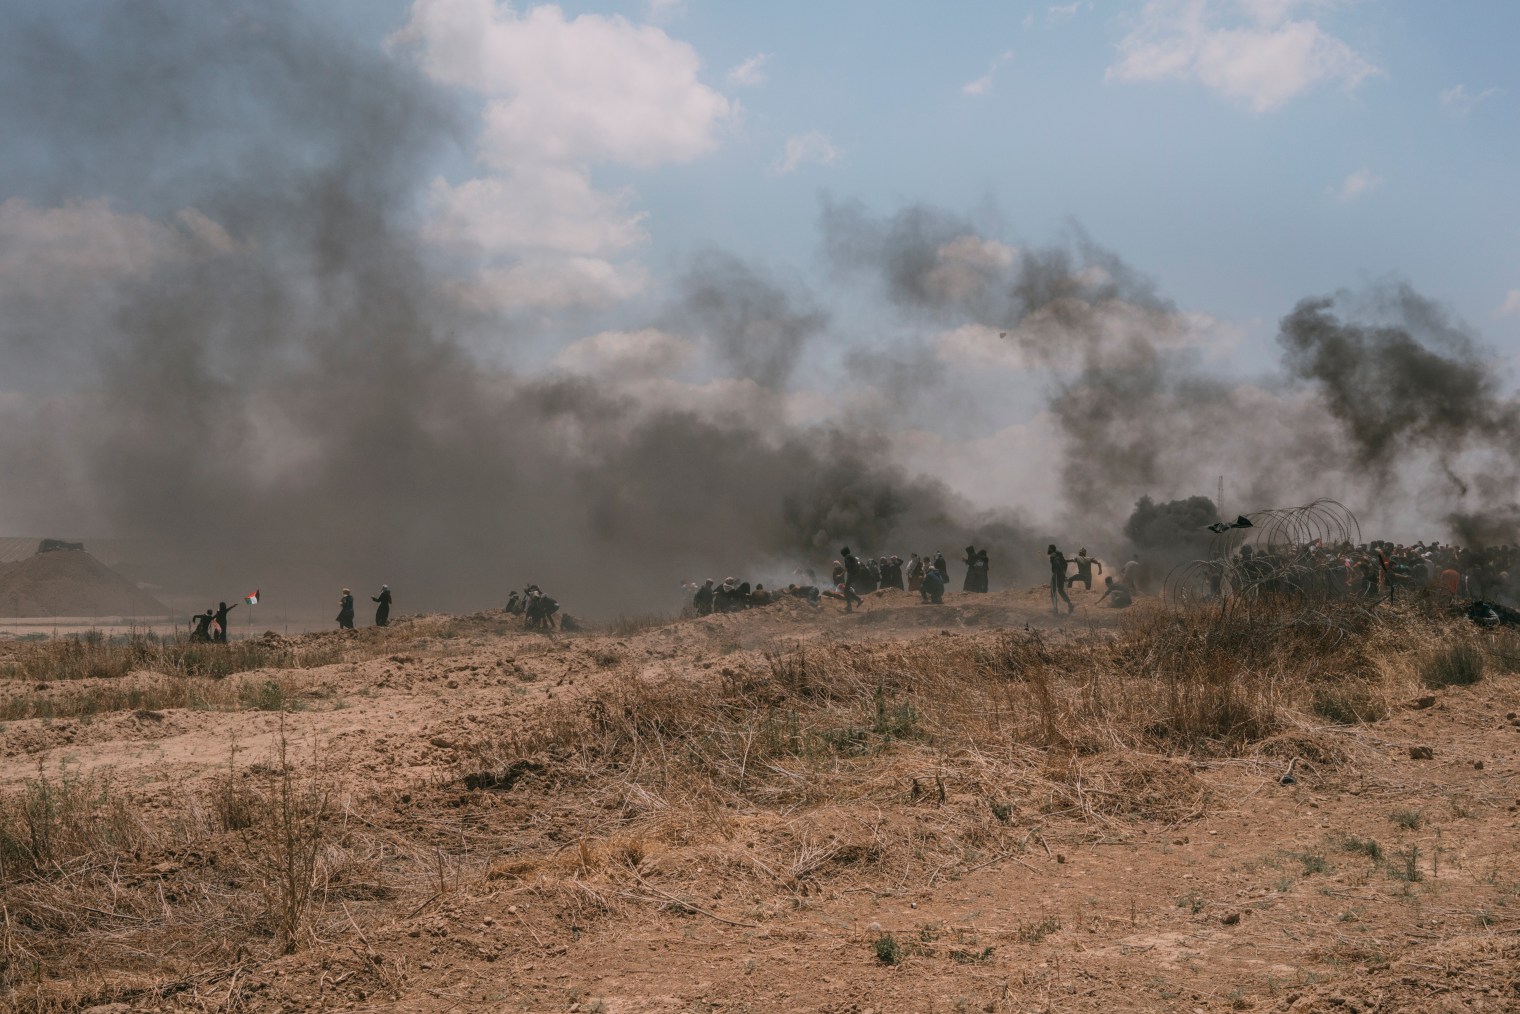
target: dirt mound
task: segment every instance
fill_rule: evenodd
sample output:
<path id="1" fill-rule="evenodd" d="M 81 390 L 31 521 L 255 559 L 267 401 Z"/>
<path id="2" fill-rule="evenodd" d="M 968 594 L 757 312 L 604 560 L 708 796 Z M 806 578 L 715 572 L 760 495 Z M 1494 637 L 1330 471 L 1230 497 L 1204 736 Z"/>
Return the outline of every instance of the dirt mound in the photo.
<path id="1" fill-rule="evenodd" d="M 0 616 L 13 617 L 65 616 L 162 616 L 168 614 L 168 608 L 122 575 L 110 569 L 85 551 L 72 550 L 40 553 L 16 563 L 0 566 Z"/>

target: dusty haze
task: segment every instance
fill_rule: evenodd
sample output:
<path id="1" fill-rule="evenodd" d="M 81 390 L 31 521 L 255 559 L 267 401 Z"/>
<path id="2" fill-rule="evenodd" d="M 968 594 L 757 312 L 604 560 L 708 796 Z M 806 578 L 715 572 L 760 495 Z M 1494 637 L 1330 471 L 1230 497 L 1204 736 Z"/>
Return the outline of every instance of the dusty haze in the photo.
<path id="1" fill-rule="evenodd" d="M 486 320 L 451 297 L 450 277 L 418 240 L 418 201 L 438 158 L 461 144 L 452 101 L 411 69 L 405 53 L 370 52 L 324 34 L 287 5 L 209 7 L 141 4 L 92 17 L 99 31 L 79 30 L 67 4 L 23 3 L 0 13 L 0 121 L 10 138 L 0 217 L 68 227 L 107 207 L 139 224 L 115 249 L 62 243 L 58 264 L 9 265 L 0 333 L 8 367 L 0 398 L 1 525 L 16 533 L 120 536 L 163 547 L 143 576 L 168 587 L 226 599 L 257 586 L 293 611 L 329 609 L 341 584 L 367 595 L 389 581 L 399 610 L 488 608 L 530 579 L 590 615 L 670 608 L 683 579 L 825 567 L 844 542 L 872 555 L 989 545 L 996 581 L 1039 580 L 1045 539 L 1116 545 L 1135 498 L 1211 492 L 1219 471 L 1238 475 L 1235 510 L 1335 495 L 1374 516 L 1492 539 L 1514 539 L 1514 404 L 1477 337 L 1404 285 L 1368 295 L 1313 296 L 1284 312 L 1280 375 L 1232 378 L 1200 350 L 1200 326 L 1124 260 L 1078 232 L 1050 248 L 1021 246 L 955 213 L 914 206 L 884 217 L 849 201 L 826 201 L 819 224 L 828 278 L 797 285 L 718 250 L 699 256 L 653 322 L 704 349 L 743 395 L 718 412 L 648 395 L 616 378 L 557 370 L 528 373 L 485 362 L 457 335 L 492 330 L 506 350 L 526 337 L 523 322 Z M 805 375 L 809 352 L 835 341 L 852 376 L 916 417 L 913 391 L 928 382 L 953 392 L 960 363 L 944 341 L 956 328 L 975 353 L 1041 377 L 1059 468 L 1029 477 L 1063 506 L 1055 517 L 1029 519 L 1013 504 L 994 509 L 902 468 L 884 415 L 842 405 L 813 423 L 788 422 L 787 395 L 831 381 Z M 825 292 L 836 284 L 883 295 L 913 337 L 889 349 L 840 337 Z M 122 259 L 98 286 L 78 284 L 83 255 Z M 935 397 L 941 415 L 973 410 L 949 394 Z M 1419 506 L 1390 512 L 1389 490 Z"/>

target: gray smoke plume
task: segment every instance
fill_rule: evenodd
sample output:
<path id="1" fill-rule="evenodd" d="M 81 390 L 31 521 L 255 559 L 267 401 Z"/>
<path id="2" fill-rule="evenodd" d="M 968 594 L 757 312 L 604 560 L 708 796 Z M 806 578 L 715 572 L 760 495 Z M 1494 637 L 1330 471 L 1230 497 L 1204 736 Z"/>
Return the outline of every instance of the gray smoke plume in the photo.
<path id="1" fill-rule="evenodd" d="M 1515 503 L 1520 471 L 1520 403 L 1503 391 L 1490 354 L 1441 307 L 1402 284 L 1385 287 L 1358 301 L 1346 294 L 1302 301 L 1281 323 L 1280 339 L 1291 378 L 1311 385 L 1328 411 L 1340 422 L 1352 454 L 1343 467 L 1370 474 L 1381 485 L 1410 460 L 1427 473 L 1420 492 L 1450 506 L 1445 522 L 1450 536 L 1467 545 L 1489 545 L 1520 540 L 1520 506 Z M 1337 310 L 1342 303 L 1374 319 L 1369 324 L 1346 319 Z"/>
<path id="2" fill-rule="evenodd" d="M 1282 320 L 1280 335 L 1290 376 L 1314 384 L 1331 413 L 1342 422 L 1366 469 L 1385 469 L 1395 455 L 1425 445 L 1448 457 L 1465 449 L 1471 442 L 1490 443 L 1514 433 L 1518 406 L 1501 395 L 1497 378 L 1470 335 L 1455 326 L 1440 307 L 1401 284 L 1377 294 L 1378 310 L 1391 311 L 1399 323 L 1364 326 L 1333 313 L 1337 301 L 1330 298 L 1305 299 Z"/>
<path id="3" fill-rule="evenodd" d="M 721 358 L 740 377 L 753 380 L 767 388 L 780 389 L 789 381 L 806 344 L 824 330 L 830 317 L 823 311 L 807 304 L 809 297 L 786 292 L 781 285 L 732 255 L 719 251 L 709 251 L 698 258 L 697 263 L 683 281 L 683 309 L 702 335 L 712 340 Z"/>
<path id="4" fill-rule="evenodd" d="M 341 42 L 290 5 L 86 5 L 18 3 L 0 13 L 0 123 L 12 144 L 2 175 L 6 193 L 56 210 L 62 225 L 104 209 L 67 203 L 78 194 L 113 194 L 110 214 L 141 232 L 126 270 L 78 330 L 51 334 L 49 312 L 72 305 L 76 275 L 37 278 L 32 313 L 9 318 L 0 334 L 6 356 L 27 352 L 31 390 L 0 402 L 0 464 L 8 478 L 0 518 L 17 530 L 112 534 L 152 547 L 143 576 L 212 601 L 262 586 L 268 603 L 290 603 L 292 612 L 331 608 L 340 584 L 362 592 L 389 581 L 401 611 L 498 605 L 508 587 L 536 580 L 576 611 L 668 609 L 682 580 L 780 558 L 822 566 L 840 542 L 874 553 L 991 542 L 995 559 L 1023 551 L 1019 526 L 1004 519 L 982 527 L 946 489 L 894 467 L 884 438 L 846 430 L 781 430 L 745 418 L 654 408 L 584 379 L 521 376 L 482 364 L 449 335 L 470 326 L 418 245 L 411 207 L 456 129 L 443 96 L 396 62 Z M 708 257 L 691 278 L 682 310 L 745 376 L 780 385 L 828 316 L 732 258 Z"/>
<path id="5" fill-rule="evenodd" d="M 1513 531 L 1518 411 L 1474 340 L 1437 305 L 1402 285 L 1376 288 L 1362 298 L 1306 299 L 1281 322 L 1284 373 L 1241 381 L 1207 369 L 1194 345 L 1194 322 L 1157 294 L 1155 284 L 1077 230 L 1065 246 L 1019 248 L 956 215 L 917 206 L 880 219 L 854 203 L 826 202 L 821 217 L 825 251 L 839 276 L 873 279 L 893 303 L 937 329 L 976 324 L 1009 345 L 1030 369 L 1043 371 L 1049 385 L 1048 409 L 1063 442 L 1061 486 L 1073 523 L 1117 525 L 1123 505 L 1152 492 L 1176 496 L 1211 487 L 1214 473 L 1248 474 L 1235 485 L 1242 509 L 1304 502 L 1324 494 L 1356 499 L 1381 520 L 1411 521 L 1417 512 L 1389 510 L 1389 484 L 1423 508 L 1446 503 L 1447 527 L 1486 541 Z M 1333 312 L 1344 303 L 1351 317 Z"/>

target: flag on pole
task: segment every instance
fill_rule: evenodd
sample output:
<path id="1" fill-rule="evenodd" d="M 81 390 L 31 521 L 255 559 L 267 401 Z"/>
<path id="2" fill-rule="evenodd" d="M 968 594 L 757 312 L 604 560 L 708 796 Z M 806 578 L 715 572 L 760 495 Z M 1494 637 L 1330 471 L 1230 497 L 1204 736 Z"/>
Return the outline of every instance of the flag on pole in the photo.
<path id="1" fill-rule="evenodd" d="M 243 601 L 250 605 L 258 604 L 260 592 L 256 589 L 254 592 L 245 596 Z"/>
<path id="2" fill-rule="evenodd" d="M 1246 516 L 1240 515 L 1234 523 L 1221 522 L 1205 526 L 1206 529 L 1216 534 L 1224 534 L 1232 529 L 1247 528 L 1254 527 L 1251 521 Z"/>

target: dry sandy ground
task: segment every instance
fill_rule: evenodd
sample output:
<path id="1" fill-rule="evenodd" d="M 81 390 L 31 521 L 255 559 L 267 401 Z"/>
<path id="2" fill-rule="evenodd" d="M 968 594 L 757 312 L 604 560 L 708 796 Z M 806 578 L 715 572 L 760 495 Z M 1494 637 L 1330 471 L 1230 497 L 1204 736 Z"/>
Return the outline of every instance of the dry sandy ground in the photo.
<path id="1" fill-rule="evenodd" d="M 1050 618 L 1039 591 L 968 598 L 957 594 L 940 610 L 887 594 L 853 617 L 793 604 L 739 616 L 686 621 L 618 637 L 528 635 L 493 615 L 352 634 L 375 656 L 301 672 L 257 672 L 232 679 L 280 681 L 307 706 L 292 714 L 171 710 L 154 719 L 123 712 L 82 720 L 8 722 L 0 733 L 0 784 L 12 788 L 41 771 L 105 769 L 146 806 L 172 808 L 203 779 L 270 756 L 282 722 L 295 751 L 339 778 L 346 791 L 385 803 L 386 822 L 369 813 L 378 840 L 396 839 L 395 859 L 374 859 L 385 890 L 329 904 L 319 945 L 290 956 L 250 958 L 230 981 L 212 976 L 170 1001 L 143 1001 L 142 1009 L 478 1011 L 1108 1011 L 1113 1010 L 1520 1011 L 1520 719 L 1520 679 L 1497 676 L 1367 726 L 1312 729 L 1299 751 L 1175 760 L 1207 790 L 1197 811 L 1169 821 L 1044 812 L 1011 787 L 1012 820 L 985 815 L 985 788 L 952 781 L 936 796 L 893 768 L 858 806 L 814 810 L 800 805 L 703 815 L 701 836 L 682 837 L 676 806 L 636 842 L 618 836 L 631 806 L 536 772 L 514 787 L 472 792 L 461 784 L 466 744 L 530 724 L 549 709 L 605 686 L 721 678 L 778 645 L 912 644 L 931 637 L 974 637 L 998 627 L 1079 631 L 1112 627 L 1115 614 L 1084 605 L 1073 618 Z M 973 826 L 980 836 L 954 861 L 913 841 Z M 849 863 L 850 850 L 875 837 L 892 863 Z M 436 878 L 416 872 L 417 841 L 439 852 Z M 158 868 L 167 882 L 205 858 L 188 854 Z M 1279 785 L 1287 755 L 1300 756 L 1296 784 Z M 1380 859 L 1347 847 L 1348 836 L 1377 844 Z M 898 963 L 878 961 L 878 945 L 890 933 Z M 531 855 L 514 835 L 531 830 L 538 845 Z M 1431 760 L 1410 759 L 1415 745 L 1431 747 Z"/>

